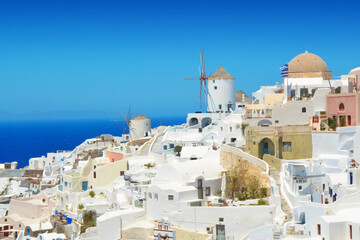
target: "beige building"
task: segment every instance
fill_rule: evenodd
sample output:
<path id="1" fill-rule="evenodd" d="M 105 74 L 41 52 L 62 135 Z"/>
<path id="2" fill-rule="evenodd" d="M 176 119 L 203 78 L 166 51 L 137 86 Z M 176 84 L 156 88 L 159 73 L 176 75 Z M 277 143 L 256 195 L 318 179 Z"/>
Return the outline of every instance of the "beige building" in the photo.
<path id="1" fill-rule="evenodd" d="M 17 237 L 21 231 L 24 231 L 25 227 L 30 224 L 39 224 L 42 222 L 50 220 L 51 213 L 56 207 L 56 203 L 51 197 L 44 192 L 43 192 L 35 196 L 27 198 L 19 198 L 11 200 L 7 216 L 0 217 L 0 238 L 17 239 Z"/>
<path id="2" fill-rule="evenodd" d="M 312 158 L 312 142 L 311 127 L 307 126 L 290 126 L 268 127 L 250 127 L 250 126 L 246 128 L 246 151 L 255 156 L 259 158 L 263 158 L 265 154 L 269 154 L 281 159 L 297 159 Z"/>

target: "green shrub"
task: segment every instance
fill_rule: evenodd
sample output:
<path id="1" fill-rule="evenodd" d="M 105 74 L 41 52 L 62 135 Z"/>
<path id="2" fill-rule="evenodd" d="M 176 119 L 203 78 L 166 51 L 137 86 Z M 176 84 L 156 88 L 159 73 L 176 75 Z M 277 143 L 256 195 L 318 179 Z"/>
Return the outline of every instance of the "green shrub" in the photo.
<path id="1" fill-rule="evenodd" d="M 341 116 L 340 119 L 340 126 L 342 127 L 346 125 L 346 121 L 345 116 Z"/>
<path id="2" fill-rule="evenodd" d="M 268 205 L 268 202 L 265 200 L 261 198 L 258 200 L 258 205 Z"/>
<path id="3" fill-rule="evenodd" d="M 90 197 L 93 198 L 95 197 L 95 192 L 94 191 L 90 191 L 89 194 Z"/>
<path id="4" fill-rule="evenodd" d="M 336 120 L 332 118 L 329 117 L 327 121 L 329 123 L 327 123 L 330 128 L 334 130 L 336 130 L 337 124 Z"/>
<path id="5" fill-rule="evenodd" d="M 83 204 L 79 204 L 78 207 L 79 211 L 80 210 L 84 209 L 84 205 Z"/>

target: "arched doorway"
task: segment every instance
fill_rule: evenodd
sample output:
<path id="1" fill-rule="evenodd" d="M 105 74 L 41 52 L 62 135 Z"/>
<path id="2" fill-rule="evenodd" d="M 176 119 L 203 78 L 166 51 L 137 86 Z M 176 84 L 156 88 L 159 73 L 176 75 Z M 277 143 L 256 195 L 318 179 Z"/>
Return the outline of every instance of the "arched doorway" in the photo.
<path id="1" fill-rule="evenodd" d="M 203 128 L 211 124 L 212 123 L 212 119 L 210 117 L 206 117 L 202 119 L 201 122 L 201 127 Z"/>
<path id="2" fill-rule="evenodd" d="M 259 144 L 259 156 L 262 160 L 263 159 L 263 155 L 266 154 L 274 155 L 275 150 L 274 149 L 274 144 L 269 138 L 265 138 L 261 140 Z"/>
<path id="3" fill-rule="evenodd" d="M 199 122 L 200 121 L 196 118 L 191 118 L 189 121 L 189 126 L 193 126 L 198 124 Z"/>

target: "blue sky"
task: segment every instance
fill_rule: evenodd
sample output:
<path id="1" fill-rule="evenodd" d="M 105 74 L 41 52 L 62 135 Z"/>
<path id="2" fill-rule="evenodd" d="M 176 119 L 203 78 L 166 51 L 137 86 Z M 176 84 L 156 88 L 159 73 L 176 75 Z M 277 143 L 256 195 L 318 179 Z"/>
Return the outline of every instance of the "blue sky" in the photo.
<path id="1" fill-rule="evenodd" d="M 236 79 L 236 89 L 245 91 L 249 95 L 261 85 L 269 85 L 282 81 L 279 67 L 307 49 L 323 58 L 334 76 L 346 74 L 353 68 L 360 66 L 359 2 L 305 1 L 127 1 L 55 0 L 33 1 L 1 0 L 0 8 L 0 112 L 26 113 L 30 115 L 39 112 L 59 112 L 102 111 L 109 115 L 120 115 L 131 103 L 133 115 L 141 113 L 148 116 L 180 116 L 199 109 L 199 84 L 194 81 L 183 81 L 182 78 L 198 76 L 199 56 L 201 49 L 205 48 L 207 75 L 211 74 L 222 64 Z"/>

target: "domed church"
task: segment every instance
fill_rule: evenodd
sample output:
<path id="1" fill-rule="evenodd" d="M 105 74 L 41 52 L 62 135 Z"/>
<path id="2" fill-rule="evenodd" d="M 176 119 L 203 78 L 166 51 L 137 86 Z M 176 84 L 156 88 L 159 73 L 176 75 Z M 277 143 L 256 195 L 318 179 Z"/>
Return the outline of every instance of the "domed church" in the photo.
<path id="1" fill-rule="evenodd" d="M 288 64 L 288 77 L 291 78 L 316 78 L 321 77 L 325 80 L 333 79 L 332 78 L 332 72 L 328 70 L 328 68 L 326 62 L 320 57 L 307 51 L 305 51 L 305 53 L 300 54 L 293 58 Z"/>

